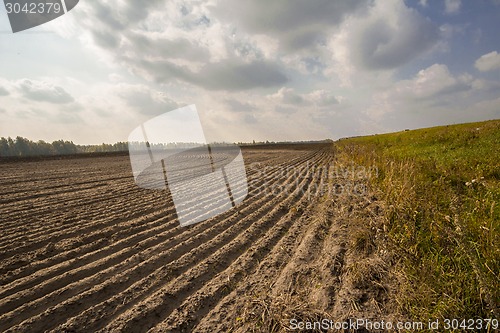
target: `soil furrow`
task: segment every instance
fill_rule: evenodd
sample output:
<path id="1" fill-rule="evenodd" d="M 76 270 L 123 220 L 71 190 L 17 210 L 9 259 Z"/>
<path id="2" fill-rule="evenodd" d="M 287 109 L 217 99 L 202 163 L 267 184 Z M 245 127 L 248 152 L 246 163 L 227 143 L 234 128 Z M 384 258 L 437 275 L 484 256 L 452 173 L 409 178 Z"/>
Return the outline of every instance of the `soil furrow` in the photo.
<path id="1" fill-rule="evenodd" d="M 153 332 L 172 331 L 191 331 L 204 316 L 222 299 L 233 291 L 244 278 L 254 273 L 259 263 L 271 253 L 277 246 L 285 235 L 304 212 L 297 209 L 293 209 L 283 216 L 269 232 L 252 246 L 252 250 L 247 251 L 234 262 L 230 267 L 200 288 L 180 305 L 175 310 L 164 322 L 154 327 Z M 301 198 L 294 206 L 298 207 L 314 205 L 318 198 L 312 198 L 304 193 Z M 312 184 L 321 184 L 322 175 L 320 172 L 317 177 L 310 182 L 304 190 L 307 192 Z M 268 280 L 270 275 L 266 274 L 260 276 L 260 279 L 264 278 Z M 298 188 L 292 195 L 296 195 L 302 189 Z"/>
<path id="2" fill-rule="evenodd" d="M 16 318 L 21 318 L 19 316 Z"/>
<path id="3" fill-rule="evenodd" d="M 296 191 L 293 195 L 284 200 L 279 200 L 279 204 L 273 208 L 271 212 L 266 214 L 264 218 L 259 218 L 256 222 L 252 224 L 249 230 L 225 245 L 212 255 L 199 263 L 184 274 L 160 289 L 141 303 L 137 304 L 127 312 L 123 314 L 127 319 L 124 321 L 119 317 L 102 331 L 116 331 L 141 332 L 152 327 L 166 317 L 186 299 L 193 292 L 199 289 L 213 278 L 225 270 L 231 265 L 247 250 L 259 239 L 272 229 L 279 220 L 288 213 L 288 207 L 292 202 L 296 202 L 295 195 L 299 193 Z M 140 318 L 141 326 L 136 324 Z M 275 199 L 283 199 L 282 195 L 281 197 Z M 303 192 L 302 196 L 307 195 Z"/>

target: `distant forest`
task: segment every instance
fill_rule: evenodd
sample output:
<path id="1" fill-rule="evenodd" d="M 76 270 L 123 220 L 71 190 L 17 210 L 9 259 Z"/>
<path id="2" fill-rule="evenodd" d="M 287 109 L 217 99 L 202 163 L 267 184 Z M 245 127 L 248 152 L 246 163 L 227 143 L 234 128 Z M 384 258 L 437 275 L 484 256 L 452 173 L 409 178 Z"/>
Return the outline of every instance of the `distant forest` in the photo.
<path id="1" fill-rule="evenodd" d="M 75 144 L 71 141 L 58 140 L 51 143 L 40 140 L 36 142 L 19 136 L 14 139 L 1 137 L 0 140 L 0 157 L 10 157 L 15 156 L 19 157 L 32 156 L 66 155 L 86 153 L 129 152 L 129 142 L 119 142 L 112 144 L 107 144 L 103 143 L 98 145 L 79 145 Z M 302 143 L 333 142 L 333 140 L 327 139 L 320 141 L 306 141 L 286 142 L 254 141 L 250 143 L 239 142 L 236 144 L 240 146 L 255 145 L 282 144 L 294 143 L 298 144 Z M 150 148 L 181 148 L 196 147 L 200 145 L 199 143 L 186 143 L 177 142 L 165 144 L 152 144 Z M 230 143 L 222 142 L 210 143 L 210 145 L 220 145 L 218 146 L 233 145 Z M 132 146 L 138 142 L 131 142 Z"/>
<path id="2" fill-rule="evenodd" d="M 0 140 L 0 157 L 11 156 L 31 156 L 54 155 L 63 155 L 83 153 L 94 153 L 128 151 L 128 142 L 120 142 L 113 144 L 87 145 L 77 145 L 70 141 L 59 140 L 49 143 L 42 140 L 35 142 L 19 136 L 14 139 L 1 137 Z"/>

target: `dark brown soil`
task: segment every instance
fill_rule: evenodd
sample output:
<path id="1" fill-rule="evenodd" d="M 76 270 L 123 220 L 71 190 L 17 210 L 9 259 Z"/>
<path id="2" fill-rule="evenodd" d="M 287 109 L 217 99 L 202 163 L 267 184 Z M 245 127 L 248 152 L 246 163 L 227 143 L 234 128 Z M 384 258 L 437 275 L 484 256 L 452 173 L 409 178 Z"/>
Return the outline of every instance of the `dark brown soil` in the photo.
<path id="1" fill-rule="evenodd" d="M 391 285 L 387 274 L 391 260 L 387 252 L 381 251 L 384 236 L 377 228 L 384 207 L 369 193 L 358 195 L 317 194 L 314 189 L 347 179 L 331 179 L 324 171 L 308 172 L 307 166 L 329 166 L 335 162 L 334 150 L 327 144 L 250 147 L 243 148 L 250 188 L 249 196 L 238 206 L 219 216 L 185 228 L 179 226 L 171 199 L 166 192 L 140 189 L 134 183 L 127 155 L 99 156 L 81 158 L 11 161 L 0 166 L 0 332 L 146 332 L 286 331 L 292 318 L 300 320 L 362 318 L 389 318 Z M 283 173 L 286 168 L 304 171 L 300 175 Z M 288 190 L 270 192 L 277 184 Z"/>

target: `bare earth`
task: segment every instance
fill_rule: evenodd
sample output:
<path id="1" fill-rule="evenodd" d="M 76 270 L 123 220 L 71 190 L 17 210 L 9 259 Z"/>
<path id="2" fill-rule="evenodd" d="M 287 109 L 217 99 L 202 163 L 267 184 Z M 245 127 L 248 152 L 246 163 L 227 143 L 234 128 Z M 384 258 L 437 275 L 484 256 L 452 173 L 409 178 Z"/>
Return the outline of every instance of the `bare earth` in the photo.
<path id="1" fill-rule="evenodd" d="M 390 251 L 384 251 L 384 233 L 379 229 L 383 206 L 369 190 L 361 195 L 317 193 L 317 189 L 349 181 L 329 177 L 322 168 L 312 172 L 308 168 L 334 165 L 336 157 L 330 144 L 246 147 L 243 151 L 250 188 L 249 196 L 240 205 L 219 216 L 189 227 L 180 227 L 176 218 L 174 206 L 167 192 L 141 189 L 134 183 L 127 155 L 14 162 L 0 162 L 0 331 L 5 332 L 214 332 L 285 331 L 290 325 L 290 320 L 345 320 L 349 318 L 390 319 L 393 307 L 391 302 Z"/>

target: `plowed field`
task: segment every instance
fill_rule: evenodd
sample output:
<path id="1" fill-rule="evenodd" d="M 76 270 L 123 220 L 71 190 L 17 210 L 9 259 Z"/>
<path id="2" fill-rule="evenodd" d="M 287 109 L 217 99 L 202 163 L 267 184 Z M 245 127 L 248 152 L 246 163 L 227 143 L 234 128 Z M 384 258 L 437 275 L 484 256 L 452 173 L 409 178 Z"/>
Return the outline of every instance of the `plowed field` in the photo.
<path id="1" fill-rule="evenodd" d="M 348 230 L 351 219 L 377 220 L 380 208 L 375 198 L 367 194 L 354 196 L 317 192 L 333 183 L 323 166 L 333 165 L 335 157 L 331 144 L 267 146 L 243 149 L 249 184 L 249 195 L 241 204 L 216 217 L 188 227 L 180 227 L 172 201 L 167 191 L 141 189 L 133 181 L 128 155 L 0 162 L 0 331 L 11 332 L 101 332 L 238 331 L 282 331 L 292 318 L 346 318 L 360 313 L 377 316 L 384 312 L 387 291 L 381 283 L 382 262 L 370 257 L 363 269 L 355 270 L 365 248 L 351 239 Z M 371 274 L 378 274 L 375 278 L 380 287 L 362 282 L 374 280 Z"/>

